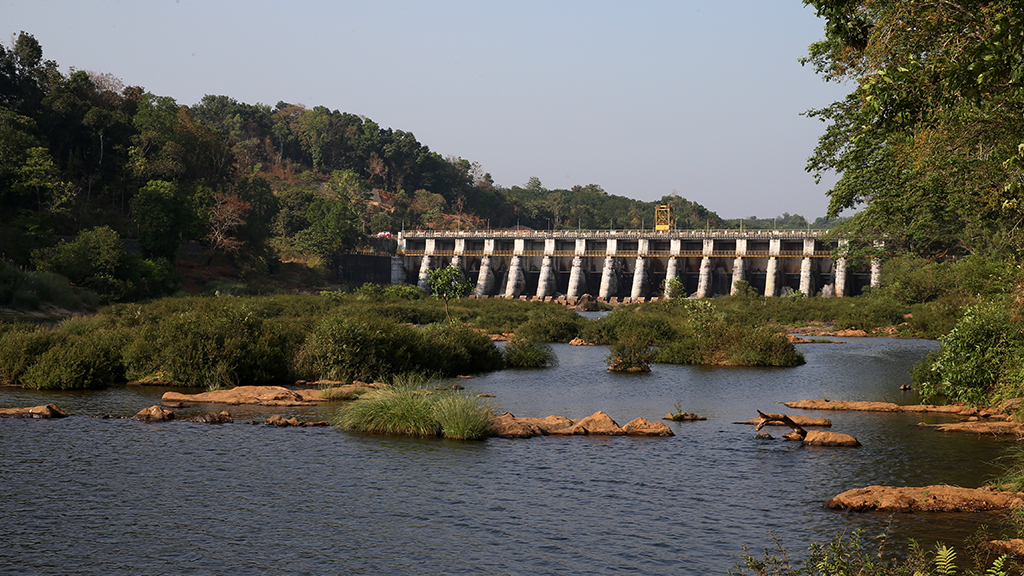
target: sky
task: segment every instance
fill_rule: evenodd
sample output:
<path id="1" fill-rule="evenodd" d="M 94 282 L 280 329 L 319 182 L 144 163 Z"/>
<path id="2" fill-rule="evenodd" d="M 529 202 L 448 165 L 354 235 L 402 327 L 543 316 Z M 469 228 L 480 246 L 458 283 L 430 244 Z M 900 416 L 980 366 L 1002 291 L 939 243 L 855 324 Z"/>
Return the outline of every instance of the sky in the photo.
<path id="1" fill-rule="evenodd" d="M 800 114 L 843 98 L 853 87 L 826 83 L 797 61 L 823 33 L 823 21 L 799 0 L 634 1 L 630 2 L 536 0 L 301 1 L 131 0 L 0 0 L 0 39 L 9 47 L 20 30 L 33 35 L 64 73 L 71 68 L 109 74 L 185 105 L 196 104 L 205 94 L 225 95 L 250 104 L 286 102 L 362 115 L 385 127 L 410 132 L 433 152 L 478 163 L 501 186 L 523 185 L 534 176 L 549 190 L 597 183 L 608 193 L 648 201 L 673 193 L 697 202 L 727 218 L 772 217 L 791 212 L 812 219 L 825 214 L 834 175 L 826 175 L 818 185 L 804 167 L 826 125 Z"/>

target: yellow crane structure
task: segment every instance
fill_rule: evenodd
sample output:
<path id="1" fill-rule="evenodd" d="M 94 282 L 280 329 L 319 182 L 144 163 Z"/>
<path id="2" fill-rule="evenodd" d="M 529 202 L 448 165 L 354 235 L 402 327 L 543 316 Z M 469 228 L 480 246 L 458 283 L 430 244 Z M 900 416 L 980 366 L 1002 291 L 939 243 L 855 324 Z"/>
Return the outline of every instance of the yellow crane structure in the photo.
<path id="1" fill-rule="evenodd" d="M 655 231 L 667 231 L 672 229 L 671 205 L 666 204 L 656 206 L 655 211 Z"/>

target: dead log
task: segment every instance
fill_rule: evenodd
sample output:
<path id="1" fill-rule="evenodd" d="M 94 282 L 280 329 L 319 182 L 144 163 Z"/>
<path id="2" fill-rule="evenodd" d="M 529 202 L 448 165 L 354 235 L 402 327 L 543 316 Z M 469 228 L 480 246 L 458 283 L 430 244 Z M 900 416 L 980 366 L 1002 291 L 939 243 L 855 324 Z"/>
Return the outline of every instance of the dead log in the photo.
<path id="1" fill-rule="evenodd" d="M 784 414 L 766 414 L 757 409 L 759 416 L 754 430 L 760 431 L 764 426 L 770 422 L 780 422 L 785 425 L 790 427 L 793 431 L 792 435 L 788 434 L 785 436 L 788 438 L 803 440 L 807 435 L 807 431 L 797 424 L 788 416 Z"/>

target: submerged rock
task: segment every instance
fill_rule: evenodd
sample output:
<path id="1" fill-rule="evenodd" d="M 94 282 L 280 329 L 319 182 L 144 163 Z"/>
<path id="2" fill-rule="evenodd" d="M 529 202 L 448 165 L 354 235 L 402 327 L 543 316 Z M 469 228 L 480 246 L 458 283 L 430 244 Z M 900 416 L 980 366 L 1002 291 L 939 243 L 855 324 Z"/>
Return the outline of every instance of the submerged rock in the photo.
<path id="1" fill-rule="evenodd" d="M 185 419 L 185 421 L 213 424 L 233 423 L 233 419 L 229 413 L 225 410 L 218 412 L 211 412 L 204 415 Z"/>
<path id="2" fill-rule="evenodd" d="M 325 421 L 318 421 L 314 422 L 310 421 L 301 421 L 294 417 L 286 419 L 280 415 L 273 415 L 266 420 L 266 425 L 280 427 L 321 427 L 330 426 L 330 423 Z"/>
<path id="3" fill-rule="evenodd" d="M 141 410 L 133 416 L 133 419 L 144 423 L 163 422 L 173 420 L 175 417 L 174 412 L 153 404 L 151 407 Z"/>
<path id="4" fill-rule="evenodd" d="M 846 491 L 830 499 L 826 504 L 827 508 L 854 511 L 864 511 L 873 510 L 903 512 L 942 511 L 983 511 L 1024 507 L 1024 493 L 1000 491 L 985 488 L 973 489 L 947 485 L 936 485 L 921 487 L 896 487 L 875 485 Z"/>
<path id="5" fill-rule="evenodd" d="M 54 404 L 50 404 L 37 406 L 33 407 L 11 408 L 0 409 L 0 417 L 31 418 L 42 419 L 63 418 L 69 415 Z"/>

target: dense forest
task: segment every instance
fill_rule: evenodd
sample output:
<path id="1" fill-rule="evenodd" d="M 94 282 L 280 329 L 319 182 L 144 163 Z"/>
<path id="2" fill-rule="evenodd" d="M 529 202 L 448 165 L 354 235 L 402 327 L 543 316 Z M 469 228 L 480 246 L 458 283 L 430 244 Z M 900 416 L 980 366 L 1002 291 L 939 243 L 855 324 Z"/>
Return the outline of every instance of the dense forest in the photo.
<path id="1" fill-rule="evenodd" d="M 283 260 L 318 267 L 333 254 L 358 247 L 368 234 L 405 228 L 464 229 L 485 228 L 582 229 L 651 227 L 656 204 L 671 204 L 677 227 L 805 228 L 812 225 L 801 216 L 787 214 L 767 219 L 726 220 L 699 204 L 673 193 L 654 203 L 608 194 L 596 183 L 549 191 L 535 178 L 521 186 L 499 187 L 477 162 L 437 155 L 408 132 L 383 127 L 362 115 L 283 102 L 273 105 L 242 103 L 228 96 L 209 95 L 190 107 L 105 74 L 71 68 L 67 75 L 43 55 L 43 46 L 30 34 L 21 32 L 8 47 L 0 46 L 0 243 L 4 263 L 62 274 L 117 301 L 174 291 L 175 259 L 183 243 L 198 242 L 209 262 L 229 260 L 246 274 L 265 274 Z M 133 254 L 119 254 L 116 239 L 138 241 Z M 83 271 L 83 260 L 93 263 Z"/>

